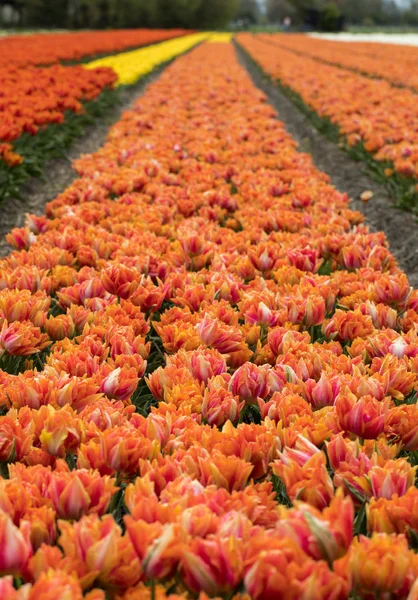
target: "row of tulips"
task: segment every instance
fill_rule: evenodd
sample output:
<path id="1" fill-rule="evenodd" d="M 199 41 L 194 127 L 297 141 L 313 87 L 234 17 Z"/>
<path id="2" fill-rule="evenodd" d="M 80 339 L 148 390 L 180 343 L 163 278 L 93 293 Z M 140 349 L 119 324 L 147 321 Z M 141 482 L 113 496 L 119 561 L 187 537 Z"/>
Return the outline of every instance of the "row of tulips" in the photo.
<path id="1" fill-rule="evenodd" d="M 23 68 L 15 65 L 0 68 L 0 199 L 15 194 L 18 190 L 17 181 L 20 185 L 31 175 L 40 173 L 48 154 L 54 155 L 63 149 L 59 146 L 66 143 L 66 136 L 70 140 L 84 130 L 78 125 L 83 119 L 71 119 L 71 116 L 89 114 L 92 100 L 98 99 L 93 114 L 104 112 L 108 105 L 112 107 L 117 100 L 112 94 L 99 94 L 118 85 L 135 83 L 159 65 L 186 51 L 202 40 L 208 34 L 191 34 L 133 51 L 115 55 L 91 62 L 84 65 L 71 66 L 55 65 L 47 67 L 28 66 Z M 52 124 L 60 124 L 59 128 L 45 128 Z M 30 136 L 37 136 L 31 144 Z M 65 124 L 65 134 L 61 127 Z"/>
<path id="2" fill-rule="evenodd" d="M 296 34 L 285 35 L 281 34 L 273 35 L 260 35 L 259 38 L 282 47 L 322 61 L 362 73 L 371 77 L 387 80 L 393 84 L 405 87 L 410 87 L 418 92 L 418 75 L 415 69 L 418 58 L 418 48 L 410 46 L 406 47 L 401 45 L 361 42 L 342 43 L 338 41 L 323 39 L 318 39 L 304 35 Z"/>
<path id="3" fill-rule="evenodd" d="M 0 263 L 1 378 L 0 454 L 3 476 L 0 481 L 0 596 L 13 600 L 48 598 L 140 600 L 222 597 L 237 600 L 341 600 L 349 598 L 417 599 L 418 589 L 416 454 L 418 447 L 418 344 L 418 291 L 412 291 L 380 233 L 370 233 L 359 213 L 349 210 L 347 196 L 337 191 L 296 144 L 236 59 L 232 44 L 204 44 L 173 63 L 111 130 L 103 148 L 74 162 L 79 178 L 47 206 L 46 217 L 27 216 L 26 227 L 11 231 L 7 241 L 17 249 Z"/>
<path id="4" fill-rule="evenodd" d="M 117 80 L 117 76 L 111 68 L 98 68 L 90 71 L 80 66 L 68 66 L 56 65 L 48 67 L 30 67 L 22 68 L 13 66 L 0 68 L 0 160 L 4 161 L 7 166 L 12 167 L 23 163 L 23 156 L 15 151 L 12 142 L 17 139 L 24 133 L 34 135 L 42 128 L 53 123 L 60 124 L 64 122 L 64 115 L 68 111 L 78 114 L 83 112 L 83 103 L 96 99 L 106 87 L 112 88 Z"/>
<path id="5" fill-rule="evenodd" d="M 100 58 L 86 64 L 86 68 L 94 69 L 106 67 L 112 69 L 118 75 L 118 85 L 130 85 L 134 83 L 141 77 L 147 74 L 160 64 L 170 61 L 175 57 L 185 52 L 209 36 L 205 33 L 196 33 L 172 40 L 166 41 L 154 46 L 138 49 L 111 56 Z"/>
<path id="6" fill-rule="evenodd" d="M 68 66 L 56 65 L 48 67 L 29 66 L 25 68 L 14 66 L 0 67 L 0 114 L 1 118 L 0 131 L 0 156 L 9 166 L 22 163 L 22 157 L 13 152 L 13 148 L 10 142 L 20 137 L 23 132 L 35 135 L 40 128 L 52 123 L 63 123 L 66 110 L 79 113 L 83 110 L 82 101 L 90 101 L 96 98 L 106 86 L 111 87 L 115 84 L 133 84 L 142 76 L 148 73 L 160 64 L 185 51 L 203 39 L 206 34 L 195 34 L 168 41 L 141 49 L 116 55 L 88 63 L 84 66 Z"/>
<path id="7" fill-rule="evenodd" d="M 366 159 L 371 156 L 382 165 L 380 169 L 385 178 L 393 180 L 393 185 L 398 185 L 399 196 L 406 195 L 405 201 L 416 205 L 417 198 L 418 158 L 418 97 L 413 91 L 394 87 L 387 81 L 374 79 L 327 64 L 308 56 L 303 56 L 266 40 L 266 36 L 253 36 L 249 34 L 242 34 L 236 37 L 241 45 L 261 68 L 272 78 L 280 81 L 282 85 L 296 93 L 306 106 L 318 115 L 334 125 L 347 144 L 349 148 L 361 147 Z"/>
<path id="8" fill-rule="evenodd" d="M 84 57 L 107 53 L 120 52 L 130 48 L 148 45 L 184 35 L 188 32 L 182 29 L 162 30 L 133 29 L 129 30 L 116 30 L 63 33 L 36 34 L 9 36 L 0 39 L 0 68 L 14 66 L 19 68 L 37 65 L 50 65 L 62 61 L 78 61 Z"/>

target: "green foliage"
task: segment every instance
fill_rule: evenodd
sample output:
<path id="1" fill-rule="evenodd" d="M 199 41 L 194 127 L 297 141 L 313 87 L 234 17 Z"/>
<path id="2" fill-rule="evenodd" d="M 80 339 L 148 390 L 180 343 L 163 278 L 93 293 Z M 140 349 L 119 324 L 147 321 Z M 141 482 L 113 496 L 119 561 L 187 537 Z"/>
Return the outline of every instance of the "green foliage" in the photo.
<path id="1" fill-rule="evenodd" d="M 418 24 L 418 0 L 409 0 L 409 2 L 403 2 L 396 0 L 334 0 L 332 9 L 329 0 L 266 0 L 267 14 L 269 22 L 281 23 L 286 16 L 290 16 L 293 23 L 303 23 L 306 10 L 316 9 L 322 12 L 320 27 L 329 30 L 334 30 L 336 8 L 345 18 L 346 23 L 369 25 L 385 25 Z M 325 18 L 326 23 L 321 22 Z"/>
<path id="2" fill-rule="evenodd" d="M 272 23 L 282 23 L 286 17 L 290 17 L 293 22 L 297 22 L 299 17 L 298 8 L 294 4 L 292 0 L 267 0 L 266 4 L 267 16 L 268 21 Z"/>
<path id="3" fill-rule="evenodd" d="M 242 21 L 245 25 L 255 25 L 260 21 L 261 15 L 260 11 L 260 7 L 257 0 L 241 0 L 235 19 Z"/>
<path id="4" fill-rule="evenodd" d="M 98 29 L 111 28 L 157 27 L 206 29 L 223 27 L 236 16 L 241 3 L 247 5 L 252 3 L 257 8 L 255 0 L 57 0 L 20 0 L 18 8 L 22 16 L 21 23 L 27 27 L 57 27 Z"/>
<path id="5" fill-rule="evenodd" d="M 21 0 L 21 6 L 22 20 L 24 25 L 34 24 L 39 27 L 51 27 L 51 26 L 59 28 L 68 26 L 68 20 L 69 0 Z"/>
<path id="6" fill-rule="evenodd" d="M 194 27 L 200 29 L 220 28 L 224 26 L 232 19 L 236 16 L 239 6 L 239 0 L 202 0 L 196 13 L 196 19 L 194 23 Z"/>
<path id="7" fill-rule="evenodd" d="M 156 0 L 157 8 L 157 18 L 158 24 L 164 27 L 178 27 L 195 28 L 198 17 L 197 14 L 201 4 L 201 0 Z"/>
<path id="8" fill-rule="evenodd" d="M 338 31 L 340 27 L 341 12 L 339 8 L 336 4 L 330 3 L 325 6 L 321 14 L 321 30 L 326 31 Z"/>
<path id="9" fill-rule="evenodd" d="M 287 507 L 291 507 L 292 503 L 288 496 L 286 488 L 284 483 L 281 478 L 273 474 L 271 475 L 272 479 L 273 489 L 276 494 L 276 501 L 281 504 Z"/>
<path id="10" fill-rule="evenodd" d="M 399 25 L 418 25 L 418 0 L 404 2 L 390 0 L 333 0 L 334 8 L 326 8 L 331 0 L 264 0 L 266 11 L 265 17 L 260 10 L 261 2 L 254 0 L 14 0 L 13 5 L 20 15 L 19 27 L 66 28 L 88 28 L 181 27 L 201 29 L 225 27 L 230 20 L 242 21 L 250 27 L 265 20 L 269 23 L 282 23 L 285 17 L 290 17 L 293 24 L 300 25 L 304 20 L 306 10 L 313 9 L 323 11 L 327 25 L 336 21 L 332 14 L 336 8 L 345 16 L 346 22 L 351 24 Z"/>

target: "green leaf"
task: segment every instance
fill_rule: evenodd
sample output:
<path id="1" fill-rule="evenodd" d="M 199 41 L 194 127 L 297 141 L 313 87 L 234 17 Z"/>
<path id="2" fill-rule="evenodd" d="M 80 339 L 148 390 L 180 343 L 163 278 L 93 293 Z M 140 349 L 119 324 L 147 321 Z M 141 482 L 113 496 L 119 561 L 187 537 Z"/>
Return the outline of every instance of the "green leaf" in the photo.
<path id="1" fill-rule="evenodd" d="M 343 478 L 343 481 L 345 485 L 352 495 L 363 504 L 367 501 L 367 497 L 363 494 L 352 485 L 347 479 Z"/>
<path id="2" fill-rule="evenodd" d="M 416 552 L 418 551 L 418 532 L 410 527 L 407 527 L 407 535 L 410 547 Z"/>
<path id="3" fill-rule="evenodd" d="M 276 501 L 280 504 L 290 507 L 292 506 L 292 503 L 288 496 L 286 488 L 284 483 L 281 478 L 273 474 L 272 473 L 272 478 L 273 488 L 276 494 Z"/>
<path id="4" fill-rule="evenodd" d="M 354 521 L 353 528 L 354 535 L 365 535 L 367 532 L 366 506 L 366 502 L 365 501 L 360 508 L 356 516 Z"/>
<path id="5" fill-rule="evenodd" d="M 329 258 L 325 260 L 324 259 L 318 270 L 318 275 L 330 275 L 332 272 L 332 260 L 333 259 Z"/>

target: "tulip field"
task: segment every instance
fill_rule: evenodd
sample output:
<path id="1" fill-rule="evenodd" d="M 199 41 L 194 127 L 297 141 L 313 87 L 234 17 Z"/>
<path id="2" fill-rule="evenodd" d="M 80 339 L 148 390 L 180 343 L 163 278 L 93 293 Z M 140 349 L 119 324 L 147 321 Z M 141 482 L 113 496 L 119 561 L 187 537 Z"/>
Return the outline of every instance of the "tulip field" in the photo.
<path id="1" fill-rule="evenodd" d="M 311 108 L 332 121 L 350 145 L 360 144 L 371 157 L 414 187 L 418 169 L 413 81 L 401 85 L 395 67 L 379 79 L 378 68 L 391 54 L 384 44 L 369 55 L 360 47 L 326 62 L 319 58 L 330 41 L 278 35 L 226 34 L 140 30 L 125 36 L 112 32 L 83 32 L 57 54 L 46 43 L 25 62 L 31 39 L 16 43 L 16 63 L 0 66 L 0 79 L 10 82 L 0 89 L 2 160 L 10 171 L 31 158 L 14 145 L 24 134 L 49 136 L 50 123 L 64 127 L 69 112 L 83 111 L 89 100 L 133 84 L 160 64 L 168 65 L 110 128 L 104 146 L 73 161 L 76 179 L 46 204 L 44 215 L 27 213 L 25 225 L 8 232 L 9 253 L 0 263 L 0 600 L 403 600 L 418 600 L 418 296 L 390 250 L 384 232 L 370 231 L 363 216 L 298 147 L 265 94 L 254 83 L 236 52 L 239 45 L 274 82 L 292 88 Z M 69 65 L 62 62 L 89 55 L 90 62 Z M 398 60 L 413 61 L 400 47 Z"/>
<path id="2" fill-rule="evenodd" d="M 60 148 L 68 145 L 79 132 L 77 128 L 78 120 L 67 116 L 72 113 L 84 117 L 95 103 L 95 112 L 104 110 L 112 101 L 112 95 L 108 92 L 117 84 L 134 83 L 142 75 L 150 71 L 159 64 L 183 52 L 200 39 L 199 34 L 180 37 L 184 30 L 162 31 L 134 30 L 130 32 L 123 31 L 22 36 L 0 39 L 0 201 L 18 192 L 18 187 L 32 175 L 40 175 L 46 159 Z M 126 58 L 130 53 L 124 53 L 87 63 L 87 69 L 79 65 L 59 64 L 60 60 L 75 60 L 93 54 L 118 50 L 151 43 L 155 45 L 133 51 L 140 54 L 140 70 L 127 75 Z M 61 125 L 53 129 L 44 129 L 47 124 Z M 159 44 L 154 43 L 171 38 L 176 38 Z M 113 68 L 104 66 L 110 61 Z"/>
<path id="3" fill-rule="evenodd" d="M 303 36 L 259 35 L 240 34 L 237 38 L 240 44 L 263 71 L 293 94 L 306 110 L 313 112 L 318 126 L 337 139 L 341 139 L 351 153 L 368 163 L 380 178 L 392 189 L 400 204 L 417 211 L 418 207 L 418 81 L 414 66 L 418 56 L 418 48 L 380 44 L 350 43 L 348 52 L 340 42 L 307 38 Z"/>

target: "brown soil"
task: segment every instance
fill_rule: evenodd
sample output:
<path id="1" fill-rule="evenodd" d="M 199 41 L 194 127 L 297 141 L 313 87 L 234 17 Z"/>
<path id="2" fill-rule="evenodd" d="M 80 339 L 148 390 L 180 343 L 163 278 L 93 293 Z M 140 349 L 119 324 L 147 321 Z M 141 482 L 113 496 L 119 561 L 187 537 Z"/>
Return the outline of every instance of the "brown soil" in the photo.
<path id="1" fill-rule="evenodd" d="M 351 208 L 363 213 L 371 230 L 385 232 L 391 251 L 409 278 L 411 285 L 418 288 L 418 224 L 413 215 L 395 207 L 385 187 L 372 179 L 361 163 L 353 160 L 334 143 L 321 134 L 312 124 L 309 118 L 305 115 L 253 65 L 244 52 L 236 45 L 237 54 L 241 63 L 248 71 L 255 85 L 264 91 L 271 105 L 277 110 L 280 119 L 285 125 L 287 130 L 299 144 L 300 150 L 311 154 L 316 166 L 330 176 L 332 182 L 340 191 L 347 192 L 352 200 Z M 360 199 L 360 195 L 367 190 L 373 191 L 373 197 L 365 204 Z"/>

